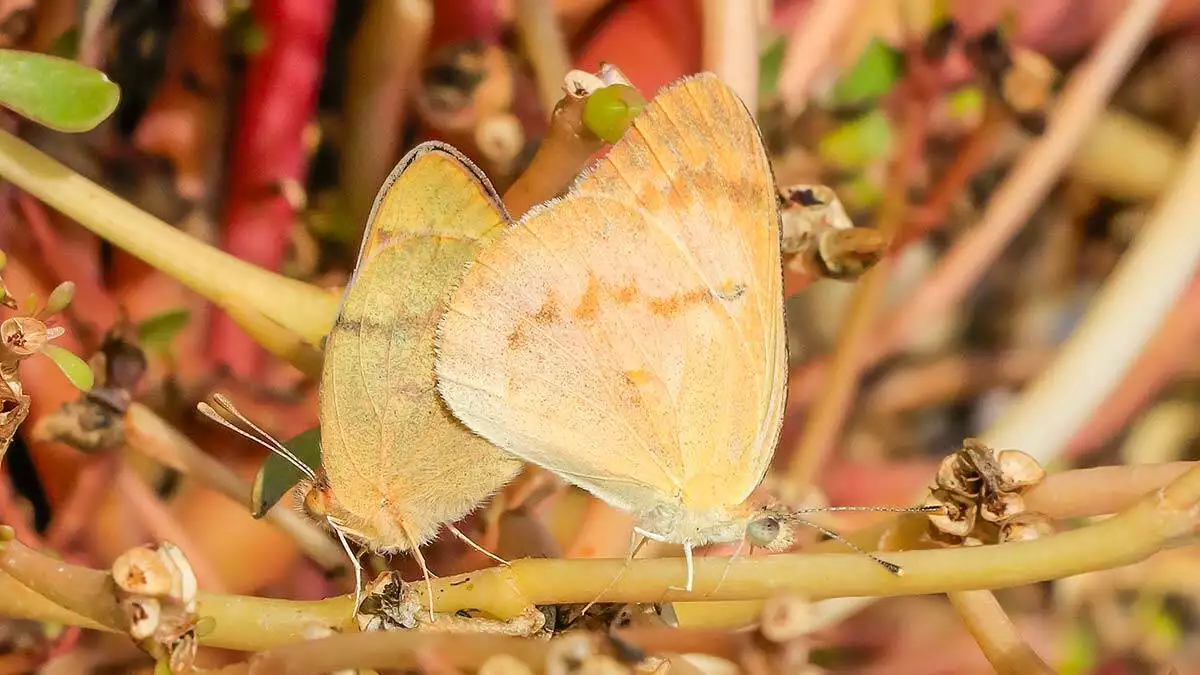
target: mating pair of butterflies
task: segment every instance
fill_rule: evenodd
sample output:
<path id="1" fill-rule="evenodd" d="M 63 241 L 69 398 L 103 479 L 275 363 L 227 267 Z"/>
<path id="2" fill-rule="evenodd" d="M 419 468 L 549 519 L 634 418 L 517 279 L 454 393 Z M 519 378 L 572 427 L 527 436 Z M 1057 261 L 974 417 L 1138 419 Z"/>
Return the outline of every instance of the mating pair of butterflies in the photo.
<path id="1" fill-rule="evenodd" d="M 423 565 L 418 549 L 516 476 L 525 460 L 636 516 L 636 532 L 650 539 L 682 545 L 687 558 L 687 589 L 692 587 L 691 548 L 708 543 L 751 540 L 767 545 L 779 523 L 746 503 L 771 461 L 782 423 L 786 378 L 779 207 L 771 167 L 758 129 L 742 101 L 715 76 L 705 74 L 678 81 L 651 101 L 620 140 L 565 193 L 512 222 L 486 177 L 451 146 L 424 143 L 405 156 L 381 189 L 335 326 L 327 339 L 320 393 L 322 471 L 305 502 L 337 530 L 379 552 L 412 551 Z"/>

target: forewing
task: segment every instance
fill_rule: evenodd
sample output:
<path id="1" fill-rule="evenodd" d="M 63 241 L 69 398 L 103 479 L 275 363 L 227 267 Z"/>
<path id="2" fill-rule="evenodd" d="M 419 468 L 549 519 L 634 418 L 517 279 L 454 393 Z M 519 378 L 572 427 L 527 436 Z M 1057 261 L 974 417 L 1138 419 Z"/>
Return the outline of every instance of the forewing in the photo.
<path id="1" fill-rule="evenodd" d="M 328 337 L 320 396 L 323 466 L 346 526 L 367 536 L 377 548 L 407 548 L 410 543 L 398 523 L 402 522 L 419 539 L 429 539 L 443 523 L 455 521 L 514 476 L 520 463 L 462 426 L 444 406 L 437 394 L 434 375 L 434 336 L 449 294 L 479 250 L 503 230 L 509 220 L 486 178 L 451 147 L 431 142 L 418 147 L 399 164 L 382 189 L 371 216 L 358 263 L 333 330 Z"/>
<path id="2" fill-rule="evenodd" d="M 439 387 L 452 410 L 474 430 L 517 455 L 555 471 L 612 503 L 636 511 L 670 499 L 693 509 L 738 505 L 754 489 L 771 458 L 781 421 L 786 361 L 783 331 L 778 219 L 772 176 L 758 132 L 740 100 L 714 76 L 687 79 L 657 96 L 609 154 L 563 198 L 533 211 L 478 260 L 454 296 L 440 336 Z"/>

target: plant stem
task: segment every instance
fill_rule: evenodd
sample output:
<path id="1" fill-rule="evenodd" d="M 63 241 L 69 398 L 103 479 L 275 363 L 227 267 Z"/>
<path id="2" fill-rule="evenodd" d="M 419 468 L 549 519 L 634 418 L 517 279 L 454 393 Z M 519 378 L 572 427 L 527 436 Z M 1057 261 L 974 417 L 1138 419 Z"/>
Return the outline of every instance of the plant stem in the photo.
<path id="1" fill-rule="evenodd" d="M 554 5 L 550 0 L 514 0 L 516 26 L 520 35 L 523 48 L 533 68 L 539 97 L 544 115 L 554 111 L 561 96 L 564 78 L 570 69 L 571 63 L 567 44 L 557 17 Z"/>
<path id="2" fill-rule="evenodd" d="M 862 10 L 863 0 L 815 0 L 795 25 L 789 37 L 778 84 L 778 92 L 788 114 L 797 117 L 805 108 L 812 83 L 832 50 L 853 20 Z"/>
<path id="3" fill-rule="evenodd" d="M 503 201 L 512 218 L 518 219 L 533 206 L 556 196 L 569 186 L 594 153 L 603 147 L 603 141 L 584 126 L 582 118 L 586 98 L 568 95 L 563 97 L 554 109 L 549 127 L 538 150 L 525 171 L 516 179 L 503 196 Z"/>
<path id="4" fill-rule="evenodd" d="M 178 280 L 202 296 L 224 308 L 237 310 L 241 315 L 256 317 L 258 324 L 246 327 L 257 331 L 272 330 L 278 334 L 292 333 L 311 345 L 318 345 L 333 323 L 340 296 L 313 286 L 272 273 L 204 244 L 143 211 L 75 172 L 8 132 L 0 130 L 0 175 L 103 238 Z"/>
<path id="5" fill-rule="evenodd" d="M 950 594 L 950 601 L 998 675 L 1054 675 L 1055 671 L 1047 665 L 1021 637 L 991 592 L 982 590 Z"/>
<path id="6" fill-rule="evenodd" d="M 705 0 L 702 4 L 704 40 L 703 45 L 704 69 L 717 75 L 744 101 L 752 115 L 757 115 L 759 76 L 759 20 L 757 3 L 740 0 Z"/>

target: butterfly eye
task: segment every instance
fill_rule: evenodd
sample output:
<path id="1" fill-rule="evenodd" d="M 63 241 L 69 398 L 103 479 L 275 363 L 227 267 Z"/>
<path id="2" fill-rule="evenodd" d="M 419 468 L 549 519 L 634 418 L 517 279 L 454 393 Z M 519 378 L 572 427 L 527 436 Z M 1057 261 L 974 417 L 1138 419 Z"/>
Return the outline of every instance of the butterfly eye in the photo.
<path id="1" fill-rule="evenodd" d="M 330 496 L 327 490 L 320 487 L 314 486 L 309 489 L 305 494 L 303 502 L 304 509 L 309 516 L 318 521 L 324 520 L 328 513 L 329 507 Z"/>
<path id="2" fill-rule="evenodd" d="M 769 548 L 780 535 L 781 525 L 778 519 L 774 517 L 763 517 L 751 521 L 747 528 L 747 537 L 753 545 L 761 547 Z"/>

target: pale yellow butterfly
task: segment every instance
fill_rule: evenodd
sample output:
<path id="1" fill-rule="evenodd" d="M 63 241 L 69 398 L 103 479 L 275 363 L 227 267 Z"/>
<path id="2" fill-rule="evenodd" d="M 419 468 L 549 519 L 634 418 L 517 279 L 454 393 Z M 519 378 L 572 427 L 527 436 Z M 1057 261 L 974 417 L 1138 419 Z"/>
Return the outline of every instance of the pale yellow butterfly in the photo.
<path id="1" fill-rule="evenodd" d="M 475 548 L 491 556 L 452 525 L 520 472 L 521 462 L 472 433 L 450 414 L 436 392 L 434 369 L 434 336 L 451 291 L 476 255 L 511 222 L 490 182 L 470 161 L 449 145 L 428 141 L 406 154 L 385 182 L 371 211 L 355 271 L 348 285 L 336 322 L 326 341 L 319 400 L 321 436 L 321 472 L 317 474 L 290 458 L 311 480 L 303 502 L 309 514 L 330 524 L 340 537 L 348 536 L 381 553 L 411 551 L 428 580 L 430 573 L 418 548 L 432 540 L 443 526 Z M 274 452 L 291 454 L 251 424 Z M 224 398 L 216 399 L 219 405 L 248 424 Z M 359 588 L 362 571 L 351 554 Z"/>
<path id="2" fill-rule="evenodd" d="M 682 544 L 687 562 L 687 589 L 692 589 L 692 548 L 708 543 L 750 540 L 764 545 L 779 529 L 779 520 L 746 503 L 769 466 L 781 428 L 787 368 L 783 306 L 779 208 L 772 170 L 759 132 L 743 102 L 714 75 L 704 74 L 679 81 L 653 99 L 620 141 L 563 196 L 532 210 L 475 261 L 451 300 L 439 329 L 437 369 L 439 391 L 453 413 L 475 432 L 518 457 L 541 466 L 636 517 L 636 532 L 652 540 Z"/>

